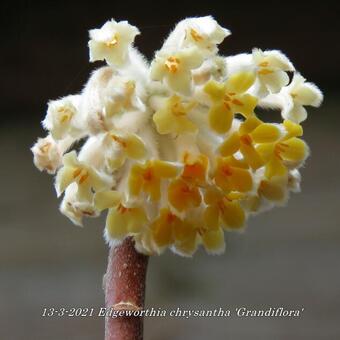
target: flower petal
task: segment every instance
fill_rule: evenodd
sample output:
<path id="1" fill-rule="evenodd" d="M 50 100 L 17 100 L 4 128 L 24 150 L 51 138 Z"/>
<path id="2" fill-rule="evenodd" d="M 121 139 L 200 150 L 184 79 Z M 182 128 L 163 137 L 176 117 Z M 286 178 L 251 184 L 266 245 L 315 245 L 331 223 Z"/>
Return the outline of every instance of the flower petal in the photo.
<path id="1" fill-rule="evenodd" d="M 212 231 L 208 231 L 202 234 L 202 242 L 206 250 L 211 253 L 216 254 L 221 254 L 225 249 L 224 233 L 222 229 L 218 228 L 217 230 Z"/>
<path id="2" fill-rule="evenodd" d="M 226 85 L 228 93 L 229 92 L 233 92 L 239 94 L 246 92 L 254 83 L 256 78 L 254 72 L 241 72 L 234 74 L 228 79 Z"/>
<path id="3" fill-rule="evenodd" d="M 121 200 L 121 195 L 122 194 L 117 191 L 110 190 L 106 191 L 103 191 L 95 193 L 94 198 L 94 203 L 97 209 L 99 210 L 103 210 L 114 207 L 115 206 L 119 204 Z"/>
<path id="4" fill-rule="evenodd" d="M 245 220 L 245 212 L 237 201 L 228 202 L 230 201 L 224 201 L 224 204 L 221 216 L 224 223 L 224 228 L 229 229 L 238 229 L 244 226 Z"/>
<path id="5" fill-rule="evenodd" d="M 281 136 L 281 132 L 279 128 L 273 124 L 267 123 L 263 123 L 254 129 L 250 134 L 255 143 L 271 143 L 277 141 Z"/>
<path id="6" fill-rule="evenodd" d="M 216 132 L 222 134 L 228 132 L 231 127 L 233 118 L 233 115 L 231 111 L 227 109 L 226 108 L 223 103 L 219 103 L 221 104 L 216 104 L 212 106 L 209 112 L 209 123 L 211 128 Z"/>

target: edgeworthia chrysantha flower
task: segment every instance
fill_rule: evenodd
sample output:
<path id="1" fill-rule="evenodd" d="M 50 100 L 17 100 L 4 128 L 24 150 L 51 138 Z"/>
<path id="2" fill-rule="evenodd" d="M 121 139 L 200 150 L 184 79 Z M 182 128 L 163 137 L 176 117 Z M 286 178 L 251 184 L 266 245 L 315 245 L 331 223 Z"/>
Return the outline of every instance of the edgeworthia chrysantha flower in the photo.
<path id="1" fill-rule="evenodd" d="M 149 64 L 132 45 L 140 30 L 126 22 L 107 21 L 101 28 L 90 31 L 90 61 L 105 60 L 108 65 L 95 70 L 82 93 L 49 102 L 43 126 L 48 132 L 47 137 L 38 140 L 32 148 L 35 166 L 56 176 L 55 186 L 58 196 L 64 194 L 59 210 L 76 224 L 82 225 L 83 217 L 96 217 L 104 210 L 108 210 L 104 236 L 110 244 L 117 244 L 128 236 L 133 236 L 137 251 L 147 254 L 161 254 L 167 247 L 180 255 L 191 256 L 200 244 L 210 253 L 222 253 L 225 247 L 224 232 L 244 229 L 248 216 L 286 202 L 290 192 L 298 192 L 300 188 L 300 169 L 309 154 L 308 146 L 301 138 L 304 132 L 300 123 L 307 118 L 306 106 L 319 106 L 323 100 L 321 90 L 298 74 L 289 59 L 280 51 L 255 49 L 250 53 L 228 57 L 218 56 L 218 45 L 231 33 L 209 17 L 184 19 L 178 24 Z M 262 107 L 281 109 L 282 123 L 265 122 L 257 117 L 256 110 Z"/>

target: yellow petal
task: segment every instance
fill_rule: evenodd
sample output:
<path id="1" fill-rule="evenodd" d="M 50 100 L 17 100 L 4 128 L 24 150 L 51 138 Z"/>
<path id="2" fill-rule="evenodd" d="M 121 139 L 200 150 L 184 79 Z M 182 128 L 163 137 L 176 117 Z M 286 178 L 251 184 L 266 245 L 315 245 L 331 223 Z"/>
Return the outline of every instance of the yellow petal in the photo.
<path id="1" fill-rule="evenodd" d="M 259 187 L 259 193 L 267 199 L 273 201 L 281 201 L 285 198 L 286 192 L 286 188 L 282 185 L 278 183 L 271 181 L 262 181 Z"/>
<path id="2" fill-rule="evenodd" d="M 219 226 L 219 210 L 217 206 L 218 205 L 209 205 L 204 211 L 203 220 L 204 218 L 204 225 L 210 230 L 217 230 Z"/>
<path id="3" fill-rule="evenodd" d="M 288 139 L 294 137 L 299 137 L 303 135 L 303 129 L 301 125 L 293 122 L 289 120 L 284 120 L 283 124 L 286 130 L 287 130 L 287 134 L 284 138 L 284 139 Z"/>
<path id="4" fill-rule="evenodd" d="M 205 248 L 208 252 L 216 253 L 220 253 L 224 251 L 225 247 L 224 234 L 223 230 L 219 227 L 217 230 L 205 232 L 202 236 L 202 242 Z"/>
<path id="5" fill-rule="evenodd" d="M 245 159 L 251 168 L 255 170 L 259 168 L 264 165 L 264 162 L 261 157 L 257 152 L 252 143 L 252 138 L 248 135 L 241 137 L 241 143 L 240 150 Z"/>
<path id="6" fill-rule="evenodd" d="M 222 134 L 228 132 L 232 124 L 233 117 L 234 117 L 231 111 L 227 109 L 223 103 L 222 101 L 221 103 L 213 105 L 210 110 L 209 113 L 209 123 L 211 128 L 216 132 Z"/>
<path id="7" fill-rule="evenodd" d="M 228 92 L 243 93 L 247 91 L 253 84 L 256 78 L 254 73 L 252 72 L 240 72 L 233 75 L 228 79 L 226 84 L 227 90 Z"/>
<path id="8" fill-rule="evenodd" d="M 239 131 L 240 135 L 244 135 L 248 134 L 254 130 L 257 127 L 263 123 L 261 120 L 254 115 L 250 115 L 240 126 Z"/>
<path id="9" fill-rule="evenodd" d="M 269 162 L 270 160 L 273 156 L 275 151 L 276 143 L 263 143 L 265 144 L 260 144 L 256 146 L 256 150 L 257 152 L 261 157 L 265 163 Z"/>
<path id="10" fill-rule="evenodd" d="M 150 227 L 152 231 L 153 238 L 156 244 L 160 247 L 166 246 L 172 244 L 174 239 L 173 234 L 173 225 L 180 223 L 179 218 L 170 212 L 169 209 L 165 209 L 161 209 L 159 218 L 155 221 L 154 221 Z"/>
<path id="11" fill-rule="evenodd" d="M 218 149 L 221 155 L 225 157 L 230 156 L 239 150 L 240 146 L 240 142 L 239 135 L 236 131 L 235 133 L 231 134 L 219 147 Z"/>
<path id="12" fill-rule="evenodd" d="M 178 118 L 176 124 L 176 128 L 174 132 L 178 134 L 187 133 L 194 133 L 198 131 L 198 129 L 196 125 L 189 119 L 188 118 L 183 116 Z"/>
<path id="13" fill-rule="evenodd" d="M 153 176 L 154 177 L 150 180 L 146 181 L 143 182 L 143 191 L 149 194 L 152 201 L 158 201 L 160 198 L 160 188 L 161 182 L 159 177 Z"/>
<path id="14" fill-rule="evenodd" d="M 170 203 L 174 207 L 179 211 L 183 211 L 189 208 L 199 206 L 201 202 L 201 195 L 199 189 L 195 186 L 189 186 L 187 183 L 180 179 L 174 181 L 169 185 L 168 190 L 168 198 Z"/>
<path id="15" fill-rule="evenodd" d="M 204 87 L 204 91 L 211 97 L 212 101 L 217 101 L 222 100 L 225 94 L 225 88 L 224 84 L 216 82 L 217 81 L 211 80 L 207 82 L 207 83 Z"/>
<path id="16" fill-rule="evenodd" d="M 88 185 L 96 191 L 101 191 L 107 189 L 108 185 L 108 182 L 103 179 L 94 169 L 90 168 L 86 171 L 88 171 L 89 178 L 89 182 Z M 86 176 L 80 177 L 79 181 L 80 185 L 81 183 Z"/>
<path id="17" fill-rule="evenodd" d="M 126 139 L 126 149 L 127 156 L 133 159 L 140 159 L 145 157 L 146 153 L 146 149 L 143 141 L 137 136 L 133 134 L 130 134 Z"/>
<path id="18" fill-rule="evenodd" d="M 192 79 L 190 71 L 188 72 L 184 71 L 179 71 L 173 74 L 171 73 L 167 75 L 167 81 L 168 85 L 171 89 L 184 95 L 189 96 L 191 92 L 191 87 Z"/>
<path id="19" fill-rule="evenodd" d="M 117 209 L 118 208 L 113 208 L 109 210 L 106 221 L 106 228 L 108 233 L 111 238 L 116 239 L 121 239 L 125 237 L 128 233 L 128 224 L 127 226 L 125 215 L 121 214 Z"/>
<path id="20" fill-rule="evenodd" d="M 172 163 L 158 160 L 154 160 L 153 162 L 152 160 L 152 165 L 156 174 L 160 177 L 163 178 L 171 178 L 176 177 L 179 171 L 179 169 L 174 165 Z"/>
<path id="21" fill-rule="evenodd" d="M 283 164 L 280 158 L 274 155 L 266 165 L 265 168 L 265 176 L 269 179 L 275 176 L 285 176 L 287 173 L 287 169 Z"/>
<path id="22" fill-rule="evenodd" d="M 228 202 L 230 201 L 225 200 L 224 203 L 221 215 L 222 219 L 224 223 L 224 227 L 228 229 L 228 228 L 233 229 L 237 229 L 241 228 L 244 224 L 245 220 L 245 215 L 244 211 L 238 202 L 236 201 Z"/>
<path id="23" fill-rule="evenodd" d="M 156 112 L 153 116 L 153 120 L 155 123 L 157 131 L 161 134 L 166 134 L 173 133 L 177 134 L 188 133 L 192 133 L 196 132 L 198 128 L 186 115 L 187 111 L 191 111 L 192 105 L 185 107 L 181 104 L 176 103 L 179 108 L 173 107 L 167 107 Z"/>
<path id="24" fill-rule="evenodd" d="M 189 223 L 186 221 L 181 221 L 178 223 L 174 224 L 173 228 L 174 236 L 176 241 L 182 242 L 189 239 L 195 239 L 196 237 L 197 232 L 193 225 Z"/>
<path id="25" fill-rule="evenodd" d="M 63 166 L 58 172 L 56 178 L 56 189 L 58 196 L 62 194 L 67 187 L 74 181 L 74 175 L 73 177 L 74 172 L 74 168 L 67 166 Z"/>
<path id="26" fill-rule="evenodd" d="M 134 164 L 131 168 L 128 180 L 128 185 L 129 191 L 132 196 L 138 196 L 140 193 L 143 185 L 143 181 L 142 176 L 144 169 L 138 164 Z"/>
<path id="27" fill-rule="evenodd" d="M 243 105 L 237 106 L 233 105 L 233 109 L 234 113 L 240 113 L 246 118 L 252 115 L 257 104 L 258 100 L 257 98 L 251 95 L 247 94 L 245 94 L 239 99 L 242 104 Z"/>
<path id="28" fill-rule="evenodd" d="M 196 251 L 198 243 L 197 234 L 195 233 L 193 237 L 180 242 L 176 242 L 175 245 L 175 247 L 176 251 L 183 255 L 188 256 L 192 256 L 195 251 Z"/>
<path id="29" fill-rule="evenodd" d="M 253 185 L 253 183 L 251 175 L 249 171 L 244 169 L 237 168 L 233 168 L 232 172 L 233 172 L 231 179 L 232 181 L 232 189 L 233 191 L 246 192 L 251 190 Z"/>
<path id="30" fill-rule="evenodd" d="M 227 164 L 222 164 L 220 168 L 217 172 L 215 177 L 215 181 L 216 185 L 226 192 L 231 191 L 235 191 L 246 192 L 252 190 L 252 178 L 249 171 L 241 168 L 232 167 Z"/>
<path id="31" fill-rule="evenodd" d="M 308 155 L 308 147 L 306 143 L 302 140 L 294 137 L 290 139 L 283 142 L 282 144 L 286 146 L 282 150 L 280 154 L 283 159 L 286 160 L 292 161 L 299 162 L 303 161 Z"/>
<path id="32" fill-rule="evenodd" d="M 186 158 L 190 157 L 187 152 L 184 156 L 184 158 L 183 162 L 185 163 L 182 175 L 181 176 L 184 180 L 198 185 L 202 185 L 202 186 L 206 183 L 206 179 L 208 164 L 209 161 L 207 156 L 203 155 L 198 156 L 194 161 L 191 160 Z"/>
<path id="33" fill-rule="evenodd" d="M 250 134 L 253 139 L 254 143 L 271 143 L 276 141 L 280 138 L 281 134 L 279 128 L 276 126 L 272 124 L 268 123 L 263 123 L 255 128 Z"/>
<path id="34" fill-rule="evenodd" d="M 190 256 L 194 253 L 197 247 L 198 242 L 197 231 L 194 226 L 186 221 L 182 221 L 182 223 L 174 225 L 174 229 L 175 245 L 176 250 L 183 254 Z"/>
<path id="35" fill-rule="evenodd" d="M 128 231 L 131 233 L 135 234 L 136 233 L 140 233 L 143 229 L 144 227 L 147 222 L 147 218 L 145 212 L 142 208 L 138 207 L 134 208 L 129 208 L 126 214 L 126 222 L 128 227 Z"/>
<path id="36" fill-rule="evenodd" d="M 315 106 L 319 106 L 321 101 L 322 101 L 322 94 L 320 90 L 313 84 L 309 83 L 306 83 L 301 86 L 298 89 L 295 94 L 295 96 L 294 100 L 298 102 L 300 104 L 304 106 L 309 105 Z"/>
<path id="37" fill-rule="evenodd" d="M 204 202 L 208 205 L 214 205 L 218 203 L 221 199 L 223 196 L 223 194 L 214 187 L 210 187 L 205 190 L 204 198 Z"/>
<path id="38" fill-rule="evenodd" d="M 247 163 L 244 159 L 237 159 L 233 156 L 228 156 L 230 157 L 225 158 L 228 164 L 232 167 L 240 168 L 245 169 L 249 169 L 249 165 Z"/>
<path id="39" fill-rule="evenodd" d="M 102 210 L 110 208 L 115 206 L 119 204 L 121 200 L 121 194 L 117 191 L 110 190 L 108 191 L 103 191 L 95 193 L 94 198 L 94 203 L 96 207 L 98 210 Z"/>

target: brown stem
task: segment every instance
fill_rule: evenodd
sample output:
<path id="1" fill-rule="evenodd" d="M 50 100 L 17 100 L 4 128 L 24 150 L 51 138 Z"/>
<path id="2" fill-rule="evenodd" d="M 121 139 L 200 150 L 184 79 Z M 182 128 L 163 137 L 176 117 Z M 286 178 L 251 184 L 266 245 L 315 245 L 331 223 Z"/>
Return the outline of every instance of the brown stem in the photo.
<path id="1" fill-rule="evenodd" d="M 145 285 L 148 257 L 139 253 L 135 249 L 133 239 L 129 237 L 125 239 L 121 245 L 110 249 L 108 261 L 107 272 L 104 277 L 105 301 L 106 311 L 112 310 L 119 311 L 135 311 L 144 308 Z M 139 316 L 122 316 L 114 317 L 107 315 L 105 319 L 105 340 L 139 340 L 143 339 L 143 317 Z"/>

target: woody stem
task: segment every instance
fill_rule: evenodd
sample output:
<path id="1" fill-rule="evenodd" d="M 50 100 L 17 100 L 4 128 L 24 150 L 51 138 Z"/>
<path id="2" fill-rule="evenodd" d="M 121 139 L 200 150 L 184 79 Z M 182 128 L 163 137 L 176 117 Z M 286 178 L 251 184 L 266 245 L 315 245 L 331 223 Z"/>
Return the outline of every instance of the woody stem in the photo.
<path id="1" fill-rule="evenodd" d="M 148 257 L 139 253 L 135 250 L 133 238 L 127 237 L 121 245 L 111 248 L 109 253 L 107 271 L 104 277 L 105 303 L 106 307 L 105 330 L 105 340 L 143 340 L 143 317 L 122 315 L 126 311 L 135 311 L 140 309 L 144 309 L 145 285 L 148 260 Z M 109 311 L 114 311 L 117 317 L 112 317 L 113 313 L 110 315 Z"/>

